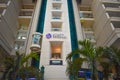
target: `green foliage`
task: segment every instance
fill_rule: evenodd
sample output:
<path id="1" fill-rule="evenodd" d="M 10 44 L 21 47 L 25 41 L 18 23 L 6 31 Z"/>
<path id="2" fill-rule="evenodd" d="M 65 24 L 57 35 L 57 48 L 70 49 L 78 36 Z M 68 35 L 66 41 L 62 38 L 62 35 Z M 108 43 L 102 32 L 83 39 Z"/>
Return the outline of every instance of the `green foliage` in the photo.
<path id="1" fill-rule="evenodd" d="M 39 56 L 36 54 L 38 53 L 32 52 L 31 53 L 27 55 L 23 54 L 18 54 L 20 53 L 16 52 L 16 55 L 12 56 L 12 55 L 6 57 L 4 61 L 4 64 L 6 69 L 3 76 L 3 80 L 9 79 L 10 80 L 15 80 L 18 75 L 18 72 L 19 74 L 21 70 L 25 68 L 28 68 L 28 63 L 29 59 L 33 58 L 37 60 L 39 60 Z"/>
<path id="2" fill-rule="evenodd" d="M 72 61 L 73 60 L 67 60 L 67 65 L 68 63 L 66 71 L 68 75 L 76 75 L 77 77 L 78 72 L 81 67 L 82 63 L 84 60 L 83 58 L 77 58 Z"/>
<path id="3" fill-rule="evenodd" d="M 103 52 L 103 48 L 101 47 L 95 48 L 94 45 L 88 40 L 86 39 L 82 41 L 79 41 L 79 45 L 82 47 L 79 49 L 77 49 L 73 51 L 69 54 L 68 55 L 66 58 L 68 64 L 67 69 L 67 74 L 72 75 L 78 75 L 78 72 L 81 67 L 82 63 L 85 61 L 87 61 L 89 63 L 89 67 L 92 73 L 92 79 L 95 80 L 96 80 L 97 70 L 97 64 L 95 63 L 99 62 L 97 61 L 101 59 L 101 56 Z M 78 54 L 84 56 L 84 58 L 79 57 L 74 59 L 72 57 L 76 54 Z M 78 66 L 80 67 L 77 67 Z"/>
<path id="4" fill-rule="evenodd" d="M 68 75 L 73 75 L 74 79 L 76 80 L 75 75 L 77 75 L 77 73 L 81 66 L 84 61 L 87 61 L 89 65 L 88 66 L 92 73 L 92 80 L 98 80 L 96 79 L 97 73 L 98 62 L 103 68 L 103 72 L 106 80 L 108 79 L 109 72 L 111 71 L 114 66 L 116 70 L 116 75 L 117 77 L 120 76 L 120 49 L 118 49 L 114 47 L 96 47 L 88 40 L 86 39 L 82 41 L 79 41 L 79 44 L 81 48 L 77 49 L 73 51 L 69 54 L 68 55 L 66 58 L 68 64 L 67 65 L 67 70 L 66 70 Z M 75 55 L 78 54 L 84 56 L 84 59 L 83 59 L 80 57 L 74 59 L 73 56 Z"/>
<path id="5" fill-rule="evenodd" d="M 23 67 L 19 70 L 18 75 L 19 77 L 25 80 L 27 78 L 35 77 L 37 80 L 40 80 L 41 78 L 41 74 L 39 69 L 32 67 Z"/>
<path id="6" fill-rule="evenodd" d="M 116 70 L 116 78 L 120 76 L 120 49 L 114 48 L 116 47 L 106 47 L 104 50 L 103 58 L 104 56 L 107 60 L 108 58 L 108 62 L 105 63 L 109 65 L 107 68 L 104 69 L 109 69 L 109 72 L 111 70 L 111 66 L 114 66 Z"/>

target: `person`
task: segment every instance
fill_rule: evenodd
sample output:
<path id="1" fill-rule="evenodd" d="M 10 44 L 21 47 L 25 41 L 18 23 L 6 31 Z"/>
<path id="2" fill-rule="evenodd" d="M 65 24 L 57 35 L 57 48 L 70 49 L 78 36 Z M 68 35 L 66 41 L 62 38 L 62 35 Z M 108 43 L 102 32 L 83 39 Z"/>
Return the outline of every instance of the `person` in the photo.
<path id="1" fill-rule="evenodd" d="M 98 80 L 103 80 L 103 72 L 99 71 L 98 72 Z"/>

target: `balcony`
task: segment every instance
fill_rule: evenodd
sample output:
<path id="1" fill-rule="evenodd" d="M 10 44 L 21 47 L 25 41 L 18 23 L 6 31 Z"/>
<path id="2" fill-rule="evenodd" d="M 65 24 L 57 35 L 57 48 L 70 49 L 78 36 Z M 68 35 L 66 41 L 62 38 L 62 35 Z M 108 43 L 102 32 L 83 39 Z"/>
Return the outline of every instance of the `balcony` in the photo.
<path id="1" fill-rule="evenodd" d="M 107 15 L 108 13 L 108 18 L 112 21 L 120 21 L 120 12 L 106 11 L 108 12 Z"/>
<path id="2" fill-rule="evenodd" d="M 1 8 L 0 11 L 0 15 L 3 13 L 4 9 L 5 8 Z"/>
<path id="3" fill-rule="evenodd" d="M 32 13 L 34 12 L 30 11 L 24 11 L 22 10 L 19 15 L 19 19 L 20 17 L 31 18 L 32 17 Z"/>
<path id="4" fill-rule="evenodd" d="M 88 27 L 83 29 L 85 30 L 83 31 L 88 32 L 93 32 L 93 29 L 90 27 Z"/>
<path id="5" fill-rule="evenodd" d="M 0 4 L 8 4 L 6 3 L 10 0 L 0 0 Z"/>
<path id="6" fill-rule="evenodd" d="M 30 46 L 31 51 L 40 52 L 41 46 L 40 47 L 42 39 L 42 34 L 37 32 L 33 34 L 31 48 Z"/>
<path id="7" fill-rule="evenodd" d="M 105 8 L 106 8 L 106 11 L 109 11 L 120 12 L 120 4 L 116 4 L 108 3 L 103 3 Z"/>
<path id="8" fill-rule="evenodd" d="M 114 28 L 120 28 L 120 21 L 111 21 L 112 25 L 113 23 Z"/>
<path id="9" fill-rule="evenodd" d="M 83 28 L 88 28 L 86 29 L 91 28 L 92 28 L 94 23 L 94 21 L 88 20 L 80 20 L 81 24 Z"/>
<path id="10" fill-rule="evenodd" d="M 51 28 L 51 31 L 61 31 L 61 28 Z"/>
<path id="11" fill-rule="evenodd" d="M 23 32 L 21 31 L 25 32 L 29 29 L 28 28 L 27 26 L 20 26 L 19 30 L 17 31 L 21 32 L 19 31 Z"/>
<path id="12" fill-rule="evenodd" d="M 111 45 L 118 48 L 119 50 L 120 48 L 120 25 L 119 28 L 115 28 L 114 32 L 113 36 L 114 35 L 112 39 L 111 40 L 112 44 Z"/>
<path id="13" fill-rule="evenodd" d="M 63 1 L 61 0 L 52 0 L 55 1 Z"/>
<path id="14" fill-rule="evenodd" d="M 19 16 L 18 20 L 19 22 L 20 28 L 23 26 L 27 27 L 25 28 L 28 29 L 31 19 L 31 17 L 28 17 L 28 18 L 24 16 Z"/>
<path id="15" fill-rule="evenodd" d="M 93 16 L 91 11 L 80 11 L 80 21 L 83 27 L 84 26 L 93 26 L 94 20 Z"/>
<path id="16" fill-rule="evenodd" d="M 82 25 L 82 27 L 84 39 L 88 39 L 93 43 L 97 42 L 96 41 L 94 36 L 94 32 L 92 26 L 83 27 Z"/>
<path id="17" fill-rule="evenodd" d="M 55 21 L 60 22 L 61 22 L 62 18 L 62 13 L 60 12 L 53 11 L 52 14 L 52 21 L 55 22 L 53 21 L 57 22 Z"/>
<path id="18" fill-rule="evenodd" d="M 93 15 L 91 11 L 80 11 L 80 18 L 93 18 Z"/>
<path id="19" fill-rule="evenodd" d="M 62 9 L 59 7 L 53 7 L 54 12 L 55 10 L 58 11 Z"/>
<path id="20" fill-rule="evenodd" d="M 1 20 L 1 15 L 3 12 L 5 8 L 6 10 L 7 5 L 9 0 L 0 0 L 0 18 Z"/>
<path id="21" fill-rule="evenodd" d="M 52 0 L 54 4 L 55 3 L 61 3 L 62 0 Z"/>
<path id="22" fill-rule="evenodd" d="M 106 26 L 103 32 L 103 33 L 100 34 L 104 36 L 102 36 L 103 38 L 100 39 L 103 40 L 104 43 L 103 43 L 103 45 L 108 45 L 108 46 L 111 46 L 112 45 L 112 46 L 115 46 L 118 47 L 119 46 L 120 49 L 120 46 L 119 46 L 120 44 L 117 42 L 120 41 L 118 39 L 120 39 L 120 21 L 111 21 L 107 23 Z M 104 41 L 105 41 L 105 42 Z M 117 46 L 118 45 L 118 46 Z"/>
<path id="23" fill-rule="evenodd" d="M 0 9 L 6 8 L 8 6 L 5 4 L 0 4 Z"/>
<path id="24" fill-rule="evenodd" d="M 34 10 L 34 4 L 26 4 L 22 5 L 22 8 L 19 15 L 19 18 L 23 19 L 26 18 L 31 19 L 32 18 L 32 14 Z"/>
<path id="25" fill-rule="evenodd" d="M 51 22 L 62 22 L 62 20 L 60 16 L 53 16 Z"/>
<path id="26" fill-rule="evenodd" d="M 111 45 L 118 48 L 119 50 L 120 48 L 120 38 L 119 38 Z"/>
<path id="27" fill-rule="evenodd" d="M 52 6 L 53 10 L 52 8 L 52 11 L 61 11 L 61 4 L 59 3 L 53 3 Z"/>
<path id="28" fill-rule="evenodd" d="M 90 31 L 92 32 L 85 32 L 85 38 L 88 39 L 93 43 L 97 42 L 96 41 L 94 36 L 94 32 Z"/>
<path id="29" fill-rule="evenodd" d="M 120 17 L 120 12 L 108 11 L 107 12 L 110 17 Z"/>
<path id="30" fill-rule="evenodd" d="M 51 22 L 51 31 L 62 31 L 62 22 Z"/>
<path id="31" fill-rule="evenodd" d="M 35 5 L 36 4 L 23 4 L 22 7 L 22 9 L 34 9 Z"/>
<path id="32" fill-rule="evenodd" d="M 25 51 L 24 43 L 18 42 L 16 42 L 15 45 L 14 49 L 15 47 L 15 51 L 17 51 L 21 53 L 24 53 Z"/>
<path id="33" fill-rule="evenodd" d="M 27 32 L 18 32 L 17 38 L 16 41 L 20 41 L 25 42 L 25 41 L 27 38 Z"/>
<path id="34" fill-rule="evenodd" d="M 100 0 L 104 3 L 114 3 L 112 4 L 116 3 L 114 4 L 120 4 L 120 0 Z"/>
<path id="35" fill-rule="evenodd" d="M 60 20 L 62 18 L 58 16 L 53 16 L 52 19 L 55 20 Z"/>
<path id="36" fill-rule="evenodd" d="M 107 3 L 103 3 L 105 8 L 110 8 L 117 9 L 115 8 L 119 9 L 120 8 L 120 4 Z"/>

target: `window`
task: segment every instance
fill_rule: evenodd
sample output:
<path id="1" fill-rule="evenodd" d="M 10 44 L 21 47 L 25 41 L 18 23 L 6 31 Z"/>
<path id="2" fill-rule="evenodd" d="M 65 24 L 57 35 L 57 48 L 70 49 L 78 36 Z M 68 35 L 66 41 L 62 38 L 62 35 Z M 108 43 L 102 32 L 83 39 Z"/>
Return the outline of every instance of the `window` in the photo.
<path id="1" fill-rule="evenodd" d="M 62 1 L 60 0 L 52 0 L 55 1 Z"/>
<path id="2" fill-rule="evenodd" d="M 17 36 L 17 39 L 25 40 L 27 35 L 27 33 L 25 32 L 19 32 Z"/>
<path id="3" fill-rule="evenodd" d="M 51 22 L 51 27 L 52 25 L 51 30 L 52 31 L 62 31 L 62 22 Z"/>
<path id="4" fill-rule="evenodd" d="M 62 13 L 60 12 L 52 12 L 52 19 L 56 20 L 60 20 L 62 15 Z"/>
<path id="5" fill-rule="evenodd" d="M 53 3 L 52 6 L 53 6 L 53 10 L 60 10 L 61 8 L 61 3 Z"/>
<path id="6" fill-rule="evenodd" d="M 62 65 L 63 64 L 62 57 L 62 42 L 58 41 L 52 41 L 51 43 L 50 41 L 51 47 L 51 54 L 50 61 L 50 65 Z"/>
<path id="7" fill-rule="evenodd" d="M 62 50 L 62 42 L 55 41 L 57 42 L 51 42 L 51 59 L 61 59 L 62 57 L 61 58 Z"/>
<path id="8" fill-rule="evenodd" d="M 15 45 L 14 49 L 17 50 L 23 49 L 24 47 L 24 43 L 20 43 L 16 42 Z"/>

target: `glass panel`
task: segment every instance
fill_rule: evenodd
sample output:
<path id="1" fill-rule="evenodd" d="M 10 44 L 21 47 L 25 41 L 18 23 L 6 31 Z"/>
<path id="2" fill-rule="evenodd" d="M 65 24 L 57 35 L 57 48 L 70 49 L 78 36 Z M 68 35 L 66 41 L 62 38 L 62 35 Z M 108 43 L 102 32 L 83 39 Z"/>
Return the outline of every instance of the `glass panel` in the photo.
<path id="1" fill-rule="evenodd" d="M 19 32 L 17 38 L 18 39 L 26 39 L 27 37 L 26 38 L 27 34 L 28 33 Z"/>
<path id="2" fill-rule="evenodd" d="M 93 17 L 92 13 L 84 13 L 80 12 L 80 18 L 93 18 Z"/>
<path id="3" fill-rule="evenodd" d="M 55 1 L 62 1 L 60 0 L 52 0 Z"/>
<path id="4" fill-rule="evenodd" d="M 52 31 L 61 31 L 61 28 L 52 28 Z"/>
<path id="5" fill-rule="evenodd" d="M 36 44 L 40 45 L 40 42 L 41 34 L 34 34 L 33 37 L 32 44 Z"/>

